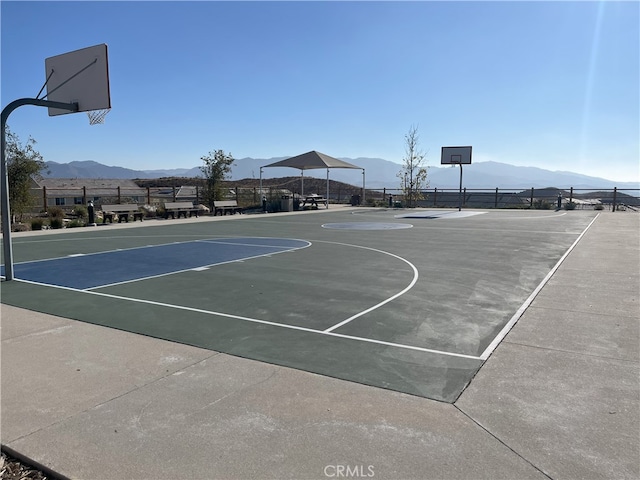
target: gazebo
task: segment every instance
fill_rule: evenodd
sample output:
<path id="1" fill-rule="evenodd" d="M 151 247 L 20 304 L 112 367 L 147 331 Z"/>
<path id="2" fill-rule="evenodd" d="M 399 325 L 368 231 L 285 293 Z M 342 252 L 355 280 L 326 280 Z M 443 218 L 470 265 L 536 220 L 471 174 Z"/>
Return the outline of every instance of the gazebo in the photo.
<path id="1" fill-rule="evenodd" d="M 262 178 L 263 168 L 278 167 L 289 167 L 301 170 L 301 195 L 304 196 L 304 170 L 317 169 L 327 169 L 327 192 L 326 196 L 327 202 L 326 204 L 328 209 L 329 189 L 329 169 L 336 168 L 361 169 L 363 173 L 363 202 L 365 194 L 365 169 L 314 150 L 297 156 L 292 157 L 267 165 L 260 167 L 260 190 L 262 193 Z"/>

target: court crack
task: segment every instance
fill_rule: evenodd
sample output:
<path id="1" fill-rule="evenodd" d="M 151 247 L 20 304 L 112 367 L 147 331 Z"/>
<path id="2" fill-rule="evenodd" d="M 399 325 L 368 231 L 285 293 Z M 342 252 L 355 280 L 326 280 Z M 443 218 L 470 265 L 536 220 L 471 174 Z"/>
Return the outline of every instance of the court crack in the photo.
<path id="1" fill-rule="evenodd" d="M 581 352 L 563 349 L 546 347 L 540 346 L 511 341 L 505 341 L 504 343 L 515 345 L 523 347 L 546 351 L 562 353 L 571 354 L 579 356 L 589 357 L 602 359 L 607 360 L 611 360 L 629 363 L 636 365 L 638 364 L 637 360 L 620 358 L 608 356 L 592 354 Z"/>
<path id="2" fill-rule="evenodd" d="M 453 407 L 457 410 L 463 415 L 485 432 L 497 442 L 502 445 L 537 471 L 544 476 L 550 480 L 554 480 L 552 477 L 539 467 L 525 457 L 494 434 L 487 428 L 473 418 L 454 403 Z"/>

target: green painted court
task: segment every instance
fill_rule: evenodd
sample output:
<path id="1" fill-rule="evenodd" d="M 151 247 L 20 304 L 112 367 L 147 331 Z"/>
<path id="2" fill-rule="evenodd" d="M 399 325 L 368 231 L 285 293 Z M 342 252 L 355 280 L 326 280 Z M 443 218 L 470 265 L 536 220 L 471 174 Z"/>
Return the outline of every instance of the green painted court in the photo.
<path id="1" fill-rule="evenodd" d="M 326 211 L 147 221 L 142 223 L 14 235 L 15 281 L 2 283 L 2 303 L 352 381 L 449 402 L 457 398 L 527 306 L 539 288 L 596 217 L 598 212 L 402 210 L 332 207 Z"/>

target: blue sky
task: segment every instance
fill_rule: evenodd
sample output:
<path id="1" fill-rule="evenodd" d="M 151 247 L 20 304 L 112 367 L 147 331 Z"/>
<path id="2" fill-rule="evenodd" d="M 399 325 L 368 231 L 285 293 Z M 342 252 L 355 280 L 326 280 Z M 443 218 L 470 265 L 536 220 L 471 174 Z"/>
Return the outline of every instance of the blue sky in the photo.
<path id="1" fill-rule="evenodd" d="M 1 107 L 18 98 L 35 97 L 45 80 L 44 58 L 101 43 L 108 44 L 112 110 L 103 125 L 89 126 L 85 113 L 49 117 L 44 107 L 24 106 L 9 117 L 9 128 L 24 140 L 32 135 L 45 159 L 62 163 L 83 159 L 136 169 L 186 168 L 202 165 L 200 157 L 220 148 L 239 159 L 293 156 L 313 149 L 337 157 L 376 157 L 400 163 L 404 155 L 404 136 L 415 124 L 429 165 L 439 166 L 440 146 L 473 145 L 474 162 L 491 161 L 581 173 L 621 181 L 640 181 L 640 52 L 640 3 L 634 2 L 56 2 L 1 1 Z"/>

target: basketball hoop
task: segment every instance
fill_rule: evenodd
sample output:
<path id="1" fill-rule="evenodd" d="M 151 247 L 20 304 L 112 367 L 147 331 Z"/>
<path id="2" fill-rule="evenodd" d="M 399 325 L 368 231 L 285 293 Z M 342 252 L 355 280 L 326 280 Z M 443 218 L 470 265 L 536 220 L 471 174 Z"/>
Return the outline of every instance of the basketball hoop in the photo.
<path id="1" fill-rule="evenodd" d="M 106 115 L 110 112 L 110 108 L 106 109 L 86 111 L 89 120 L 90 125 L 104 124 L 104 120 Z"/>

